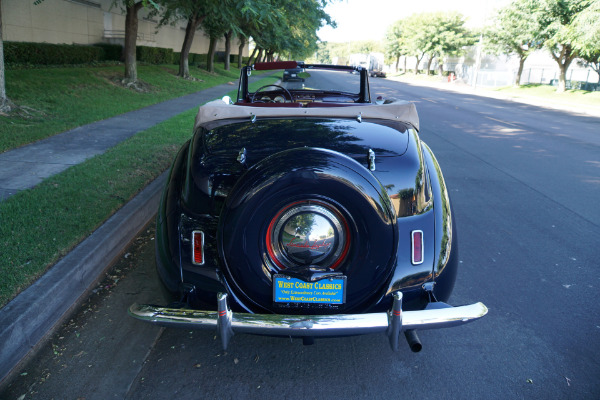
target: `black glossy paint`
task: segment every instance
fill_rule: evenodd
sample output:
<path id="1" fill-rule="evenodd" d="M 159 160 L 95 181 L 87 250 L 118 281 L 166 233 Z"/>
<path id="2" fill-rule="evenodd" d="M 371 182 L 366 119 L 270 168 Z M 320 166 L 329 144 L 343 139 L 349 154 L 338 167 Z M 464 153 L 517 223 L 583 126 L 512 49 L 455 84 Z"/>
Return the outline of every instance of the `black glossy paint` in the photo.
<path id="1" fill-rule="evenodd" d="M 312 148 L 294 148 L 267 157 L 243 175 L 228 197 L 219 226 L 220 255 L 224 263 L 223 273 L 232 291 L 251 310 L 274 310 L 271 297 L 272 289 L 271 276 L 276 273 L 285 273 L 272 262 L 267 255 L 265 241 L 268 225 L 282 208 L 297 201 L 312 200 L 328 204 L 337 210 L 349 224 L 350 252 L 338 269 L 348 277 L 345 311 L 354 312 L 373 303 L 373 298 L 381 297 L 395 259 L 397 238 L 394 214 L 384 189 L 368 171 L 354 160 L 337 152 Z"/>
<path id="2" fill-rule="evenodd" d="M 374 120 L 288 118 L 251 121 L 220 121 L 198 129 L 175 161 L 158 216 L 157 257 L 160 274 L 170 290 L 174 291 L 174 283 L 178 280 L 179 290 L 188 291 L 187 301 L 194 307 L 214 306 L 217 292 L 227 290 L 236 301 L 231 308 L 251 312 L 320 313 L 381 311 L 390 308 L 392 291 L 403 289 L 405 310 L 423 308 L 429 299 L 421 285 L 436 278 L 435 294 L 439 301 L 445 301 L 452 291 L 457 265 L 455 232 L 448 198 L 441 172 L 428 148 L 421 143 L 415 130 L 402 123 Z M 269 259 L 264 243 L 267 226 L 274 214 L 291 201 L 307 198 L 316 199 L 332 205 L 349 221 L 353 241 L 348 258 L 338 269 L 348 276 L 347 304 L 340 309 L 306 310 L 282 309 L 272 303 L 271 275 L 280 271 Z M 194 229 L 205 232 L 205 264 L 199 267 L 191 263 L 191 233 Z M 410 255 L 410 232 L 417 229 L 424 232 L 425 262 L 419 265 L 412 265 Z M 367 169 L 369 148 L 376 152 L 376 170 Z M 242 164 L 236 160 L 242 148 L 246 149 L 247 160 Z"/>

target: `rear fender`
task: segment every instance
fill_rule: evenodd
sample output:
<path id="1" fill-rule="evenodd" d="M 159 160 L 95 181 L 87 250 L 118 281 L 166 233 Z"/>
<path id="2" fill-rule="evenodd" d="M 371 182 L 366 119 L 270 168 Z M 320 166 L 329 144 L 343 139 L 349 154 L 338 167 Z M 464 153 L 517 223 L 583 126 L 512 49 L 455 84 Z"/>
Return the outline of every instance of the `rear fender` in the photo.
<path id="1" fill-rule="evenodd" d="M 428 169 L 434 203 L 433 209 L 435 220 L 435 251 L 433 267 L 433 278 L 435 281 L 434 293 L 438 301 L 447 301 L 450 296 L 453 289 L 456 278 L 458 267 L 458 239 L 456 229 L 450 198 L 440 166 L 432 151 L 426 144 L 422 142 L 423 153 Z"/>
<path id="2" fill-rule="evenodd" d="M 178 216 L 181 212 L 180 207 L 181 189 L 185 174 L 186 163 L 189 146 L 189 142 L 182 146 L 175 159 L 170 170 L 166 186 L 163 191 L 157 214 L 156 223 L 156 241 L 155 245 L 156 253 L 156 264 L 158 273 L 165 286 L 171 293 L 179 292 L 182 281 L 180 246 L 179 235 Z"/>

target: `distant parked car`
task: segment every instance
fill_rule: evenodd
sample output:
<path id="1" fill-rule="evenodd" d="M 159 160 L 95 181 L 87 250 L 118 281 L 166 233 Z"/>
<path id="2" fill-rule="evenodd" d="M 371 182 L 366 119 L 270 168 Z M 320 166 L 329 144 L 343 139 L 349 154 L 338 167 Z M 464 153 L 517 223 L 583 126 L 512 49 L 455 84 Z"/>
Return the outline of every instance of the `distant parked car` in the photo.
<path id="1" fill-rule="evenodd" d="M 300 75 L 304 72 L 304 68 L 291 68 L 289 69 L 285 69 L 283 73 L 283 79 L 282 79 L 284 82 L 289 81 L 295 80 L 303 82 L 306 80 Z"/>
<path id="2" fill-rule="evenodd" d="M 446 303 L 452 293 L 459 264 L 456 226 L 447 188 L 440 167 L 430 148 L 419 137 L 419 120 L 414 103 L 395 101 L 371 102 L 367 68 L 278 62 L 256 64 L 241 70 L 237 102 L 216 100 L 199 108 L 192 137 L 180 150 L 171 169 L 157 214 L 156 261 L 159 277 L 175 301 L 169 306 L 133 304 L 128 311 L 134 317 L 160 326 L 218 330 L 224 349 L 235 332 L 303 339 L 309 345 L 315 337 L 334 337 L 374 333 L 386 334 L 394 351 L 403 335 L 414 352 L 422 348 L 416 330 L 450 327 L 471 322 L 484 316 L 488 309 L 481 303 L 454 307 Z M 310 85 L 292 89 L 270 83 L 272 76 L 251 73 L 275 69 L 293 75 L 304 69 L 311 75 Z M 268 83 L 251 92 L 254 75 Z"/>

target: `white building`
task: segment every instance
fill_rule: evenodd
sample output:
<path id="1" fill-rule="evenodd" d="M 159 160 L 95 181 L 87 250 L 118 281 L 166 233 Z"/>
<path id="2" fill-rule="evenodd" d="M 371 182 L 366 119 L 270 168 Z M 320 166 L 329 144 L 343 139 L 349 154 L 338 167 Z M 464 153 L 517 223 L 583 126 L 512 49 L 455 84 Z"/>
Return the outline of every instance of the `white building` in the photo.
<path id="1" fill-rule="evenodd" d="M 37 5 L 31 0 L 2 0 L 2 34 L 5 41 L 50 43 L 55 44 L 81 44 L 88 45 L 100 43 L 123 44 L 125 25 L 125 11 L 120 5 L 112 6 L 113 0 L 46 0 Z M 177 52 L 181 51 L 185 33 L 185 20 L 173 26 L 163 26 L 157 32 L 158 18 L 148 18 L 149 9 L 142 9 L 138 14 L 139 20 L 137 45 L 155 47 L 170 48 Z M 195 35 L 190 53 L 204 54 L 208 52 L 209 40 L 199 29 Z M 225 51 L 224 39 L 219 41 L 216 51 Z M 236 39 L 232 43 L 232 51 L 237 52 L 238 43 Z M 243 55 L 248 56 L 247 46 Z"/>

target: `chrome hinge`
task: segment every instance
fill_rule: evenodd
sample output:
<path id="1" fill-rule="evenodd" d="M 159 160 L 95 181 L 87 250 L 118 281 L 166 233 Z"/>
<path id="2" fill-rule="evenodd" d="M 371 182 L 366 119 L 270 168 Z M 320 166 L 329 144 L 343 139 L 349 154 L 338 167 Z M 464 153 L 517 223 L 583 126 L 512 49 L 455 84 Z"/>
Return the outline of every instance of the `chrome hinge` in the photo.
<path id="1" fill-rule="evenodd" d="M 422 285 L 423 290 L 426 291 L 427 294 L 429 298 L 429 302 L 431 303 L 436 302 L 438 301 L 434 293 L 435 281 L 430 281 L 432 282 L 427 282 Z"/>
<path id="2" fill-rule="evenodd" d="M 374 171 L 375 171 L 376 167 L 375 162 L 375 152 L 371 149 L 369 149 L 368 152 L 368 166 L 369 170 Z"/>
<path id="3" fill-rule="evenodd" d="M 237 157 L 237 161 L 242 164 L 246 164 L 245 163 L 247 156 L 247 152 L 246 148 L 242 148 L 239 152 Z"/>

